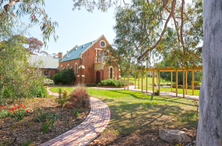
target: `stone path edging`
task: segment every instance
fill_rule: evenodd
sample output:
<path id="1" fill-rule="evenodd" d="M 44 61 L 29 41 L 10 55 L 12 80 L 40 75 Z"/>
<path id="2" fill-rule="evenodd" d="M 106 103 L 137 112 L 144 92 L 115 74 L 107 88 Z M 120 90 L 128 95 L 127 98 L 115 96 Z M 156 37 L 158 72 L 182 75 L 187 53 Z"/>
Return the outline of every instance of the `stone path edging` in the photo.
<path id="1" fill-rule="evenodd" d="M 92 97 L 90 97 L 90 100 L 91 110 L 89 114 L 85 120 L 79 125 L 78 126 L 51 140 L 40 145 L 41 146 L 83 146 L 88 144 L 100 135 L 103 130 L 105 129 L 108 124 L 110 120 L 110 114 L 111 116 L 110 110 L 107 104 L 106 104 L 102 101 L 96 98 Z M 55 93 L 52 94 L 52 92 L 47 89 L 51 95 L 59 95 Z"/>

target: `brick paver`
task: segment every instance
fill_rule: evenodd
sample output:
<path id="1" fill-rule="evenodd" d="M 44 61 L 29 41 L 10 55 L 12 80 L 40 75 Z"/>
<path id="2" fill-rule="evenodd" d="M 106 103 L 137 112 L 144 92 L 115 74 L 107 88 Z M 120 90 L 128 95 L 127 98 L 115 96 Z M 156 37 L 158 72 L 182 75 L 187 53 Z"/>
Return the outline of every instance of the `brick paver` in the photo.
<path id="1" fill-rule="evenodd" d="M 90 97 L 90 100 L 91 110 L 88 116 L 87 117 L 81 124 L 74 128 L 55 138 L 51 140 L 40 145 L 41 146 L 81 146 L 89 144 L 92 141 L 97 137 L 98 137 L 108 124 L 110 120 L 110 110 L 107 104 L 106 104 L 102 101 L 96 98 L 92 97 Z M 53 92 L 51 92 L 48 90 L 51 95 L 52 93 Z M 54 95 L 58 95 L 54 93 L 53 94 Z"/>

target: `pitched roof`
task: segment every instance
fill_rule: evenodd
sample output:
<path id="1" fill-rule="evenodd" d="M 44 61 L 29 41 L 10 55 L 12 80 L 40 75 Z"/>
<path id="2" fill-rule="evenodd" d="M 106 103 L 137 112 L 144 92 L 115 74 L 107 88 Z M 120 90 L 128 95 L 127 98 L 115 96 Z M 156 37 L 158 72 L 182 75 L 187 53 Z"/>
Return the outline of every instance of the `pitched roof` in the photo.
<path id="1" fill-rule="evenodd" d="M 66 53 L 63 57 L 64 58 L 59 61 L 62 62 L 63 62 L 71 60 L 77 59 L 81 57 L 81 53 L 82 53 L 90 47 L 96 40 L 93 41 L 77 47 L 75 47 L 68 52 L 68 58 Z"/>
<path id="2" fill-rule="evenodd" d="M 57 69 L 59 64 L 58 61 L 58 59 L 54 59 L 51 57 L 46 56 L 30 55 L 29 59 L 28 60 L 28 61 L 32 67 L 37 68 L 52 69 Z"/>

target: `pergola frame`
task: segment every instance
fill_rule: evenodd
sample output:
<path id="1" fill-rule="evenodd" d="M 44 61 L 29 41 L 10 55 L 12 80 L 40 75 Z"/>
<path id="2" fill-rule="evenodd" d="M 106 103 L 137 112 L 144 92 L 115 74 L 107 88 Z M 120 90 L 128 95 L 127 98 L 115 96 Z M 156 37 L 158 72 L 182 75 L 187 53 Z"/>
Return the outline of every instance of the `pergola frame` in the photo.
<path id="1" fill-rule="evenodd" d="M 192 71 L 192 95 L 194 95 L 194 71 L 202 71 L 202 66 L 197 66 L 197 67 L 179 68 L 176 69 L 172 67 L 167 67 L 149 68 L 145 68 L 145 70 L 144 71 L 140 70 L 129 70 L 127 71 L 128 75 L 128 84 L 127 88 L 129 91 L 129 72 L 133 72 L 135 73 L 134 82 L 134 89 L 139 89 L 140 87 L 140 74 L 142 74 L 141 88 L 141 92 L 143 92 L 143 72 L 145 72 L 146 76 L 146 94 L 148 91 L 148 77 L 147 77 L 149 72 L 152 72 L 152 92 L 154 95 L 154 77 L 155 71 L 157 75 L 156 82 L 157 86 L 160 87 L 160 72 L 171 72 L 171 92 L 174 90 L 172 89 L 173 83 L 173 72 L 176 72 L 176 98 L 178 95 L 178 72 L 183 72 L 183 96 L 184 98 L 186 93 L 187 95 L 187 73 L 188 71 Z M 138 86 L 136 86 L 136 76 L 138 72 Z M 125 89 L 125 73 L 124 75 L 124 91 Z M 184 77 L 186 81 L 185 82 L 185 87 L 184 84 Z M 158 88 L 159 90 L 160 92 L 160 88 Z"/>

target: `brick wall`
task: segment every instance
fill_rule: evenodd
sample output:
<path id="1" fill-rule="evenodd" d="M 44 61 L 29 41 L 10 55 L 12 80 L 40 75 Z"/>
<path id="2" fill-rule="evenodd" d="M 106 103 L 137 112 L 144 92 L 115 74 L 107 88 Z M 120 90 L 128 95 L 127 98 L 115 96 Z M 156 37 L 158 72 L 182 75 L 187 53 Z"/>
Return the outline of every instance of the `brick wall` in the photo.
<path id="1" fill-rule="evenodd" d="M 96 54 L 96 48 L 102 49 L 102 47 L 100 45 L 100 41 L 102 40 L 106 42 L 106 45 L 110 45 L 109 44 L 103 36 L 100 40 L 99 40 L 94 44 L 85 52 L 83 53 L 82 58 L 83 59 L 78 59 L 64 62 L 60 63 L 59 64 L 59 68 L 61 68 L 61 65 L 67 69 L 67 64 L 69 64 L 71 68 L 71 66 L 73 66 L 72 69 L 74 69 L 74 65 L 77 61 L 78 64 L 78 68 L 80 65 L 84 65 L 85 67 L 85 84 L 92 84 L 96 83 L 96 71 L 94 71 L 94 66 Z M 109 68 L 109 66 L 104 66 L 104 70 L 100 70 L 100 79 L 102 80 L 107 79 L 109 78 L 108 74 Z M 119 76 L 119 72 L 117 67 L 115 67 L 114 70 L 114 78 L 120 79 L 117 77 Z"/>

